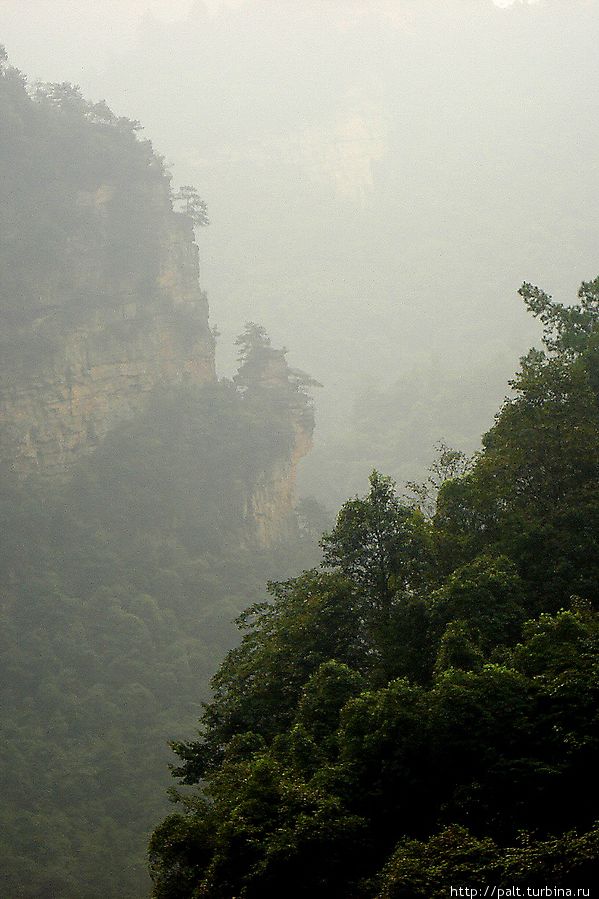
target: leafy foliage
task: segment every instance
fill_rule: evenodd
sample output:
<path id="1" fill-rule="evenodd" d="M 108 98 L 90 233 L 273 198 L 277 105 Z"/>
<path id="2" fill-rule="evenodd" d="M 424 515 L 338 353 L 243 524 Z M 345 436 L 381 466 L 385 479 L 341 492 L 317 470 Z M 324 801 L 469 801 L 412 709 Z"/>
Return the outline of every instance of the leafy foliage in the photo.
<path id="1" fill-rule="evenodd" d="M 448 884 L 471 886 L 482 879 L 526 885 L 590 883 L 597 878 L 597 834 L 592 792 L 599 747 L 597 574 L 599 413 L 596 281 L 583 286 L 580 307 L 563 307 L 525 285 L 522 295 L 547 326 L 544 352 L 530 351 L 515 382 L 516 396 L 505 403 L 478 456 L 467 466 L 453 454 L 432 517 L 397 498 L 391 480 L 373 472 L 368 495 L 345 503 L 332 530 L 322 538 L 323 568 L 271 587 L 271 602 L 252 607 L 239 620 L 246 633 L 214 678 L 214 698 L 206 705 L 197 740 L 173 744 L 182 762 L 175 772 L 187 785 L 202 784 L 190 794 L 174 794 L 183 805 L 157 829 L 149 846 L 155 897 L 380 897 L 447 895 Z"/>
<path id="2" fill-rule="evenodd" d="M 403 840 L 383 872 L 383 889 L 376 899 L 399 899 L 404 896 L 414 899 L 441 899 L 447 895 L 447 885 L 472 888 L 473 883 L 497 882 L 524 889 L 562 883 L 591 884 L 596 877 L 596 861 L 599 850 L 599 832 L 597 827 L 580 836 L 572 832 L 554 839 L 544 841 L 522 837 L 517 846 L 506 849 L 498 845 L 490 838 L 476 838 L 465 828 L 455 825 L 444 829 L 426 841 Z"/>
<path id="3" fill-rule="evenodd" d="M 63 485 L 17 483 L 5 474 L 0 505 L 5 540 L 2 547 L 2 587 L 3 811 L 2 815 L 3 895 L 20 896 L 55 894 L 61 897 L 143 895 L 145 891 L 144 847 L 151 824 L 166 812 L 166 734 L 182 734 L 192 726 L 199 700 L 207 697 L 209 677 L 235 639 L 231 621 L 248 601 L 261 595 L 263 582 L 291 565 L 298 569 L 313 559 L 313 541 L 297 536 L 293 544 L 268 551 L 258 549 L 243 513 L 245 498 L 263 472 L 288 452 L 290 423 L 282 410 L 242 397 L 231 383 L 159 392 L 145 415 L 115 430 Z"/>

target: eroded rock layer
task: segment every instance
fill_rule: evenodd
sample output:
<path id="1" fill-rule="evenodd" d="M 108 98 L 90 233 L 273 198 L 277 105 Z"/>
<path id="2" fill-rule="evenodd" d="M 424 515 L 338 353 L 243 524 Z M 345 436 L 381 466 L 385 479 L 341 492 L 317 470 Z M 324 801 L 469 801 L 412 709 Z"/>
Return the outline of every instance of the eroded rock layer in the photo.
<path id="1" fill-rule="evenodd" d="M 89 306 L 46 302 L 26 324 L 15 330 L 13 343 L 5 345 L 4 360 L 0 373 L 0 460 L 23 475 L 35 470 L 51 474 L 65 471 L 82 454 L 89 451 L 118 423 L 144 410 L 148 394 L 153 388 L 189 381 L 200 384 L 215 380 L 214 340 L 209 328 L 207 298 L 199 287 L 197 253 L 190 221 L 183 216 L 172 212 L 163 238 L 159 279 L 145 294 L 124 283 L 119 295 L 112 295 L 106 304 Z"/>

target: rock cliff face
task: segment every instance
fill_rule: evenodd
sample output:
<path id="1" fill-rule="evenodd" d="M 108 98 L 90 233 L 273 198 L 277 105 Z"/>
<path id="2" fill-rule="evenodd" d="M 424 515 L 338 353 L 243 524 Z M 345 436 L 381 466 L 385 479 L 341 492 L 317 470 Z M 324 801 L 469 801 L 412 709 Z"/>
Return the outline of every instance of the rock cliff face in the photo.
<path id="1" fill-rule="evenodd" d="M 117 424 L 130 420 L 145 409 L 151 392 L 157 387 L 188 383 L 200 385 L 215 381 L 214 338 L 209 327 L 207 297 L 199 286 L 198 253 L 190 220 L 184 215 L 168 212 L 161 240 L 161 258 L 157 282 L 144 292 L 125 280 L 100 304 L 64 302 L 46 292 L 43 303 L 12 332 L 12 340 L 4 340 L 3 361 L 0 367 L 0 462 L 24 477 L 33 472 L 53 477 L 67 477 L 70 467 L 82 456 L 90 453 Z M 272 350 L 267 364 L 263 366 L 254 386 L 272 403 L 285 405 L 292 439 L 259 474 L 242 501 L 250 539 L 264 547 L 291 536 L 296 526 L 293 517 L 297 464 L 312 446 L 313 418 L 290 390 L 289 371 L 282 352 Z M 73 278 L 79 280 L 79 292 L 84 296 L 86 284 L 85 272 L 74 270 Z"/>
<path id="2" fill-rule="evenodd" d="M 260 477 L 246 501 L 246 517 L 250 521 L 253 537 L 260 546 L 267 547 L 281 540 L 291 538 L 297 531 L 297 524 L 291 514 L 296 498 L 296 477 L 298 463 L 312 448 L 312 426 L 299 417 L 293 423 L 294 442 L 290 455 L 280 460 Z"/>
<path id="3" fill-rule="evenodd" d="M 200 385 L 214 380 L 214 340 L 209 328 L 207 298 L 199 287 L 197 252 L 190 221 L 183 215 L 171 212 L 163 229 L 159 278 L 144 295 L 124 281 L 106 304 L 73 308 L 72 303 L 61 305 L 59 296 L 41 306 L 27 324 L 15 330 L 13 345 L 8 347 L 0 373 L 0 460 L 22 475 L 35 470 L 50 474 L 66 473 L 72 463 L 98 443 L 117 423 L 131 418 L 144 408 L 149 391 L 159 386 L 191 381 Z"/>
<path id="4" fill-rule="evenodd" d="M 215 381 L 214 338 L 209 326 L 207 297 L 199 286 L 198 253 L 190 220 L 185 215 L 168 212 L 161 240 L 161 258 L 157 282 L 144 292 L 124 280 L 101 304 L 73 304 L 45 294 L 44 303 L 12 332 L 12 341 L 4 340 L 3 362 L 0 366 L 0 462 L 22 476 L 35 472 L 52 477 L 67 477 L 70 467 L 82 456 L 90 453 L 117 424 L 131 420 L 146 408 L 151 391 L 158 387 L 189 383 L 201 385 Z M 253 384 L 271 404 L 284 407 L 291 440 L 283 445 L 246 490 L 242 503 L 250 540 L 264 547 L 291 536 L 296 526 L 293 516 L 297 464 L 312 446 L 313 417 L 290 388 L 288 368 L 282 352 L 273 350 Z M 86 284 L 85 272 L 75 270 L 72 277 L 79 280 L 79 292 L 84 296 Z"/>
<path id="5" fill-rule="evenodd" d="M 67 478 L 76 461 L 92 451 L 116 426 L 131 421 L 148 409 L 153 391 L 178 385 L 207 385 L 216 380 L 213 335 L 209 327 L 207 298 L 199 285 L 198 255 L 189 204 L 185 214 L 174 210 L 169 173 L 149 142 L 139 137 L 139 123 L 115 116 L 105 103 L 89 103 L 72 84 L 45 85 L 31 91 L 22 75 L 0 55 L 0 120 L 6 124 L 0 145 L 0 464 L 24 478 L 34 472 L 50 478 Z M 259 386 L 271 407 L 259 408 L 265 422 L 274 408 L 284 436 L 273 434 L 264 447 L 264 466 L 256 465 L 254 482 L 241 487 L 236 501 L 257 541 L 267 545 L 286 531 L 293 503 L 296 463 L 310 445 L 312 422 L 299 398 L 282 353 L 272 350 L 265 370 L 257 366 Z M 249 387 L 239 384 L 240 398 Z"/>
<path id="6" fill-rule="evenodd" d="M 259 327 L 250 324 L 241 366 L 236 378 L 239 385 L 271 408 L 281 410 L 285 435 L 281 441 L 279 451 L 268 465 L 264 467 L 245 497 L 244 506 L 244 518 L 249 522 L 252 537 L 260 546 L 268 546 L 282 539 L 289 539 L 297 534 L 297 522 L 291 512 L 295 503 L 296 479 L 298 463 L 311 450 L 314 425 L 314 417 L 311 400 L 305 391 L 302 377 L 315 384 L 305 373 L 290 369 L 285 358 L 285 351 L 272 348 L 269 340 Z"/>

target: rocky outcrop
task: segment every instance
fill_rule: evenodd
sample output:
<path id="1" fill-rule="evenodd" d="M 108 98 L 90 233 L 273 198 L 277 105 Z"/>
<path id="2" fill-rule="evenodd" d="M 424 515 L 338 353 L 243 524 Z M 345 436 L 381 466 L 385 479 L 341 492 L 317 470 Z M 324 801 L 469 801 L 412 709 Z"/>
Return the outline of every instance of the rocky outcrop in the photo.
<path id="1" fill-rule="evenodd" d="M 9 125 L 0 144 L 0 169 L 12 176 L 0 180 L 0 465 L 23 478 L 35 473 L 54 479 L 66 478 L 79 459 L 89 453 L 114 429 L 151 410 L 151 397 L 161 388 L 186 384 L 201 386 L 215 381 L 214 338 L 209 326 L 207 298 L 199 286 L 198 252 L 192 226 L 207 223 L 187 201 L 184 214 L 173 209 L 182 199 L 172 192 L 169 172 L 148 141 L 139 136 L 140 124 L 115 115 L 103 102 L 90 104 L 72 84 L 40 85 L 32 92 L 21 74 L 0 59 L 0 112 Z M 242 478 L 221 488 L 232 488 L 242 518 L 240 530 L 264 546 L 287 533 L 293 504 L 297 461 L 309 449 L 313 424 L 309 401 L 300 383 L 258 325 L 245 334 L 243 374 L 236 383 L 239 410 L 253 390 L 258 396 L 252 412 L 266 437 L 256 446 L 239 447 L 253 456 Z"/>
<path id="2" fill-rule="evenodd" d="M 297 535 L 298 527 L 296 518 L 292 513 L 296 499 L 296 486 L 297 468 L 300 461 L 311 450 L 313 427 L 300 416 L 293 426 L 294 440 L 292 450 L 288 457 L 279 459 L 268 471 L 264 471 L 254 486 L 246 500 L 246 517 L 250 523 L 252 537 L 259 546 L 266 547 Z"/>
<path id="3" fill-rule="evenodd" d="M 209 327 L 207 298 L 199 286 L 197 249 L 190 220 L 167 209 L 161 234 L 159 277 L 143 291 L 125 279 L 101 301 L 87 302 L 84 273 L 72 273 L 80 279 L 81 302 L 61 304 L 61 296 L 45 297 L 42 306 L 4 342 L 3 362 L 0 371 L 0 461 L 24 476 L 34 470 L 49 474 L 65 473 L 76 459 L 88 452 L 117 424 L 144 410 L 149 393 L 156 387 L 190 381 L 201 385 L 215 379 L 214 340 Z"/>
<path id="4" fill-rule="evenodd" d="M 250 525 L 251 538 L 260 546 L 264 547 L 298 535 L 298 521 L 292 513 L 296 498 L 296 483 L 298 463 L 311 450 L 314 427 L 314 414 L 311 399 L 305 389 L 307 385 L 317 383 L 303 373 L 289 368 L 285 356 L 285 351 L 272 348 L 263 330 L 251 324 L 246 332 L 245 350 L 242 354 L 242 364 L 236 379 L 249 396 L 268 404 L 271 408 L 279 410 L 287 440 L 281 443 L 280 451 L 261 472 L 247 493 L 244 504 L 244 516 Z"/>
<path id="5" fill-rule="evenodd" d="M 101 293 L 102 273 L 72 266 L 69 295 L 66 300 L 46 287 L 41 293 L 39 306 L 4 336 L 0 380 L 0 461 L 22 476 L 35 472 L 52 477 L 66 476 L 77 459 L 91 452 L 114 427 L 146 410 L 151 392 L 159 387 L 188 383 L 200 385 L 215 381 L 214 338 L 209 326 L 207 297 L 199 285 L 198 252 L 189 218 L 165 208 L 160 239 L 160 264 L 155 282 L 142 289 L 139 283 L 122 279 L 117 285 L 107 276 L 111 294 Z M 265 547 L 294 535 L 297 526 L 293 513 L 297 465 L 311 448 L 314 423 L 311 405 L 287 364 L 284 352 L 271 348 L 269 344 L 250 351 L 237 389 L 260 397 L 267 409 L 276 409 L 285 439 L 273 434 L 273 451 L 251 484 L 247 485 L 241 504 L 250 542 Z"/>

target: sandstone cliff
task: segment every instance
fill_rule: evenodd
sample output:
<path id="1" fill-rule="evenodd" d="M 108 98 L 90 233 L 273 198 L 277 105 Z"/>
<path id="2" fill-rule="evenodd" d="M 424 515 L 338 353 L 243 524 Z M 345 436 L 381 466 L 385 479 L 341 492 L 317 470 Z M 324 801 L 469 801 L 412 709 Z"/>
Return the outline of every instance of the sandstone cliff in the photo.
<path id="1" fill-rule="evenodd" d="M 199 287 L 197 255 L 191 224 L 184 216 L 172 212 L 162 238 L 163 252 L 158 283 L 149 295 L 140 294 L 126 284 L 104 305 L 74 309 L 72 303 L 62 306 L 59 297 L 37 310 L 35 317 L 17 331 L 0 372 L 0 459 L 23 475 L 35 470 L 51 474 L 65 471 L 82 454 L 91 450 L 118 422 L 131 418 L 145 407 L 147 394 L 158 385 L 180 383 L 187 380 L 200 384 L 214 380 L 214 340 L 209 328 L 207 298 Z"/>
<path id="2" fill-rule="evenodd" d="M 45 85 L 31 92 L 20 74 L 0 60 L 0 118 L 10 124 L 0 142 L 0 446 L 0 464 L 22 477 L 35 473 L 52 478 L 67 478 L 78 459 L 91 453 L 115 427 L 134 420 L 150 408 L 150 398 L 158 389 L 187 384 L 201 386 L 215 382 L 214 338 L 209 326 L 207 297 L 200 287 L 198 255 L 191 216 L 174 210 L 169 173 L 149 142 L 139 138 L 139 123 L 116 117 L 103 103 L 89 104 L 72 85 Z M 239 501 L 246 523 L 260 544 L 266 545 L 288 532 L 297 462 L 309 449 L 313 423 L 281 352 L 270 349 L 268 366 L 254 378 L 254 387 L 271 409 L 280 407 L 281 435 L 274 437 L 251 483 L 245 483 Z"/>
<path id="3" fill-rule="evenodd" d="M 291 514 L 296 498 L 296 477 L 298 463 L 312 448 L 312 427 L 298 418 L 293 425 L 294 441 L 292 450 L 288 457 L 281 459 L 258 479 L 246 499 L 246 516 L 250 522 L 254 538 L 260 546 L 267 547 L 281 540 L 294 536 L 297 532 L 297 524 Z"/>
<path id="4" fill-rule="evenodd" d="M 272 435 L 273 444 L 279 446 L 279 450 L 260 471 L 246 495 L 244 503 L 244 518 L 250 522 L 254 538 L 261 546 L 268 546 L 280 539 L 289 539 L 297 533 L 297 523 L 290 513 L 295 503 L 296 476 L 298 463 L 311 450 L 314 425 L 313 405 L 307 389 L 318 384 L 303 372 L 292 369 L 288 366 L 285 356 L 286 351 L 273 348 L 264 329 L 253 323 L 247 323 L 245 333 L 237 340 L 240 347 L 240 367 L 235 379 L 239 389 L 243 391 L 247 401 L 279 411 L 281 428 L 278 436 Z"/>

